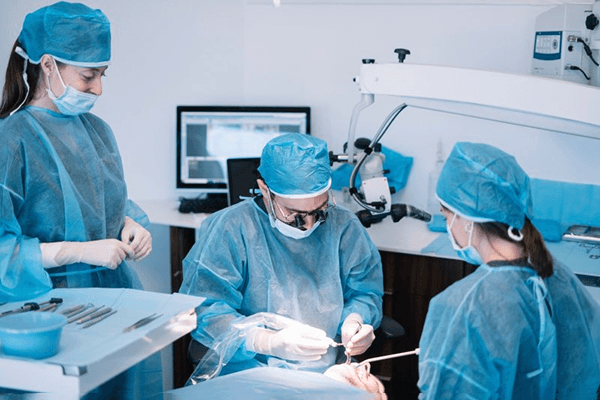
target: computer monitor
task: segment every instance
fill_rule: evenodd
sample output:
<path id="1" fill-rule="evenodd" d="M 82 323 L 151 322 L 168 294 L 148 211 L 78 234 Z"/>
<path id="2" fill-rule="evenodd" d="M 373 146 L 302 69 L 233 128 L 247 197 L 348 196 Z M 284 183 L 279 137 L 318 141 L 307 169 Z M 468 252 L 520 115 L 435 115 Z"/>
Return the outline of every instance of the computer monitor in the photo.
<path id="1" fill-rule="evenodd" d="M 176 187 L 180 195 L 198 196 L 203 193 L 220 193 L 227 197 L 228 189 L 227 159 L 260 157 L 264 145 L 275 136 L 290 133 L 310 133 L 310 107 L 259 106 L 177 106 L 177 168 Z"/>
<path id="2" fill-rule="evenodd" d="M 228 205 L 233 205 L 241 201 L 245 198 L 252 197 L 255 190 L 258 192 L 256 181 L 258 174 L 257 170 L 260 164 L 260 157 L 253 157 L 251 158 L 231 158 L 227 160 L 228 180 Z"/>

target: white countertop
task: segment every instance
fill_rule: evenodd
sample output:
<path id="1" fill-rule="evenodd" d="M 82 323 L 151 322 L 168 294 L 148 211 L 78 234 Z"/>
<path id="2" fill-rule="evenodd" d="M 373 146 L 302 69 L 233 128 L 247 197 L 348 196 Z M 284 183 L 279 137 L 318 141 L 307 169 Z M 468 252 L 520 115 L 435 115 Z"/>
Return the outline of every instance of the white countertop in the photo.
<path id="1" fill-rule="evenodd" d="M 439 237 L 440 233 L 430 231 L 425 222 L 406 217 L 395 223 L 389 218 L 372 225 L 366 230 L 379 250 L 409 254 L 422 254 L 421 250 Z M 140 201 L 136 200 L 137 204 L 147 213 L 151 223 L 177 227 L 197 229 L 209 214 L 185 214 L 178 211 L 179 201 L 163 200 Z M 440 257 L 458 259 L 455 255 L 438 255 Z"/>

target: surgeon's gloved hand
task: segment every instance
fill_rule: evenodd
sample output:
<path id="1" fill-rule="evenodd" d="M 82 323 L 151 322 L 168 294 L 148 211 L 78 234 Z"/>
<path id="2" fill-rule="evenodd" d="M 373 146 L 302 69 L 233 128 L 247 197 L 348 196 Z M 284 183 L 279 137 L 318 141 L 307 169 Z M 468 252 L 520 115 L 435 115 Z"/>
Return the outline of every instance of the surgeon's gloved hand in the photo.
<path id="1" fill-rule="evenodd" d="M 130 246 L 134 252 L 134 256 L 128 258 L 139 261 L 145 258 L 152 250 L 152 238 L 150 232 L 129 217 L 125 217 L 125 221 L 124 226 L 121 232 L 121 238 L 122 242 Z"/>
<path id="2" fill-rule="evenodd" d="M 302 324 L 295 326 L 287 327 L 278 331 L 261 328 L 255 328 L 250 332 L 246 338 L 246 348 L 250 351 L 262 354 L 273 356 L 287 360 L 300 361 L 317 361 L 326 353 L 332 340 L 326 337 L 326 333 L 323 330 Z"/>
<path id="3" fill-rule="evenodd" d="M 342 343 L 346 349 L 347 352 L 352 356 L 364 353 L 371 345 L 375 338 L 373 326 L 363 323 L 362 317 L 356 313 L 352 313 L 346 317 L 341 329 Z"/>
<path id="4" fill-rule="evenodd" d="M 128 245 L 116 239 L 105 239 L 85 242 L 65 242 L 41 243 L 42 261 L 44 268 L 49 268 L 81 262 L 92 265 L 102 266 L 112 269 L 116 269 L 121 262 L 127 257 L 134 257 L 134 250 Z"/>

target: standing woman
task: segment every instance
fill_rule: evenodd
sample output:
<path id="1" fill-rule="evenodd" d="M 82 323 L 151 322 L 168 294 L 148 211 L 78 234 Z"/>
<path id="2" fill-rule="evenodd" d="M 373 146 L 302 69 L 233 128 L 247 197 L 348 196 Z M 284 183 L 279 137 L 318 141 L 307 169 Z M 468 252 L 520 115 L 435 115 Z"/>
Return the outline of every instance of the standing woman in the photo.
<path id="1" fill-rule="evenodd" d="M 455 398 L 484 399 L 597 399 L 600 382 L 600 307 L 578 279 L 567 267 L 552 258 L 540 234 L 532 224 L 532 204 L 528 177 L 513 157 L 492 146 L 472 143 L 457 143 L 445 164 L 438 181 L 437 192 L 447 224 L 447 229 L 452 245 L 463 260 L 479 266 L 475 272 L 452 285 L 431 300 L 420 344 L 419 366 L 421 399 L 451 399 Z"/>
<path id="2" fill-rule="evenodd" d="M 135 274 L 126 264 L 124 259 L 141 260 L 151 252 L 151 235 L 141 224 L 148 225 L 147 215 L 128 198 L 121 159 L 113 133 L 105 122 L 89 112 L 95 101 L 102 93 L 102 78 L 110 62 L 111 52 L 110 23 L 101 10 L 94 10 L 82 4 L 60 2 L 40 9 L 26 16 L 21 32 L 10 54 L 0 108 L 0 267 L 0 301 L 12 301 L 31 298 L 58 287 L 142 288 Z M 99 394 L 99 398 L 124 398 L 130 382 L 126 372 L 119 377 L 119 392 Z M 158 374 L 144 380 L 150 389 L 156 379 L 162 383 L 159 367 Z"/>

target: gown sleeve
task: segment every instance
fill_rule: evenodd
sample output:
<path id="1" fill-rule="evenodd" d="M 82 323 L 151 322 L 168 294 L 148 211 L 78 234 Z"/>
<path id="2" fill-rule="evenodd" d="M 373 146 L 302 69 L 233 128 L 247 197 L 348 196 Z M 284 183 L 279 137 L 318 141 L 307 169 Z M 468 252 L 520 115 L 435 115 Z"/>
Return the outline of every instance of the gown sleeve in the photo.
<path id="1" fill-rule="evenodd" d="M 130 199 L 128 199 L 126 204 L 125 215 L 129 217 L 145 228 L 149 228 L 150 222 L 148 216 L 140 206 Z"/>
<path id="2" fill-rule="evenodd" d="M 25 174 L 22 161 L 22 151 L 8 151 L 8 146 L 4 146 L 0 158 L 0 302 L 23 300 L 36 297 L 52 289 L 52 284 L 49 276 L 42 265 L 39 239 L 25 236 L 18 221 L 17 216 L 23 203 L 23 183 L 20 175 Z"/>
<path id="3" fill-rule="evenodd" d="M 340 253 L 344 295 L 344 306 L 338 332 L 346 317 L 352 313 L 357 313 L 362 316 L 364 323 L 372 325 L 376 329 L 380 325 L 382 316 L 383 276 L 381 258 L 378 250 L 358 220 L 352 214 L 351 219 L 341 236 L 339 249 Z"/>
<path id="4" fill-rule="evenodd" d="M 216 213 L 204 221 L 195 244 L 183 261 L 183 269 L 184 277 L 180 292 L 186 294 L 201 296 L 207 299 L 196 308 L 197 318 L 197 329 L 191 333 L 193 338 L 207 347 L 211 348 L 217 339 L 225 335 L 230 328 L 233 321 L 239 320 L 244 316 L 238 311 L 241 307 L 243 299 L 243 288 L 245 281 L 245 270 L 247 263 L 245 256 L 245 248 L 240 248 L 240 230 L 233 228 L 220 213 Z M 233 356 L 232 361 L 240 361 L 253 358 L 256 354 L 245 350 L 245 346 L 241 346 L 237 353 Z"/>

